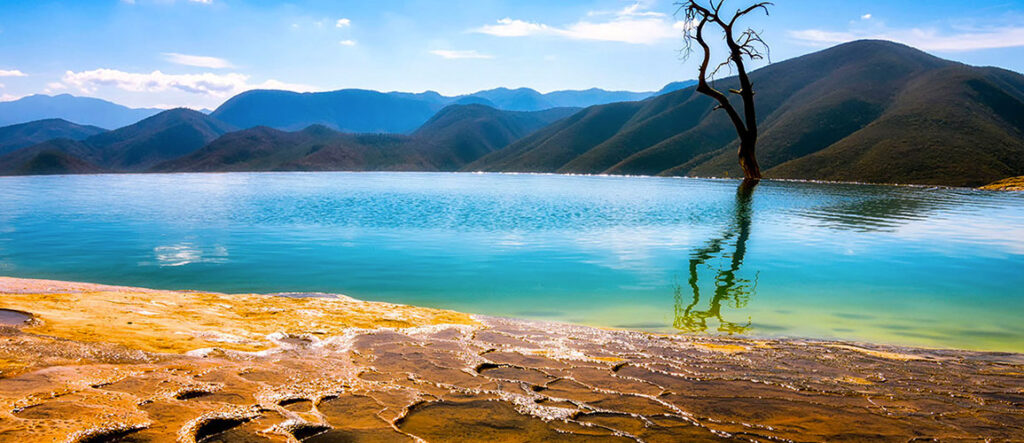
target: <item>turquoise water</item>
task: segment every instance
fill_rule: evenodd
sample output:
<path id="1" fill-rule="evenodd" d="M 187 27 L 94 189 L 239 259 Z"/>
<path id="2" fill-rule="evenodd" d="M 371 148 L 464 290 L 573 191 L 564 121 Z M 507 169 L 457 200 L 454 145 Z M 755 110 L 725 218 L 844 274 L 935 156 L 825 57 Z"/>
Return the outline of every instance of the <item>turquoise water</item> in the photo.
<path id="1" fill-rule="evenodd" d="M 0 177 L 0 275 L 83 281 L 172 289 L 200 289 L 227 292 L 337 292 L 361 298 L 493 314 L 655 331 L 830 338 L 901 344 L 1024 352 L 1024 194 L 967 190 L 766 181 L 750 193 L 738 192 L 736 181 L 661 178 L 433 173 L 237 173 L 207 174 Z"/>

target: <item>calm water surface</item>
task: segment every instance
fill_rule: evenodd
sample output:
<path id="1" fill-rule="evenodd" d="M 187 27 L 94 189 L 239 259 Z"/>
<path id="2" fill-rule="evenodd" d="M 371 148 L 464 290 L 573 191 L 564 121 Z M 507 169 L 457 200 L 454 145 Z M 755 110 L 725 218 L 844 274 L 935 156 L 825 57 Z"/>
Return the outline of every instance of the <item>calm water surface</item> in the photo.
<path id="1" fill-rule="evenodd" d="M 532 175 L 413 173 L 239 173 L 233 174 L 113 175 L 0 178 L 0 274 L 174 289 L 201 289 L 228 292 L 318 291 L 343 293 L 359 298 L 455 309 L 461 311 L 670 332 L 835 338 L 901 344 L 1024 352 L 1024 194 L 882 186 L 764 182 L 751 193 L 738 192 L 736 181 L 683 179 Z"/>

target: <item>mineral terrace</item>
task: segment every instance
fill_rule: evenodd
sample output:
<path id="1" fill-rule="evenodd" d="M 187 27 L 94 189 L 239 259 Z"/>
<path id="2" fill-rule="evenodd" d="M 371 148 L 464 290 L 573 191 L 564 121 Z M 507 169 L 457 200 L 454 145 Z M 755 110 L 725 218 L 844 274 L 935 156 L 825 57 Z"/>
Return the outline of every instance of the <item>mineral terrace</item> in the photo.
<path id="1" fill-rule="evenodd" d="M 671 336 L 468 315 L 447 311 L 359 301 L 340 296 L 230 295 L 182 291 L 165 291 L 0 277 L 0 441 L 138 442 L 545 441 L 829 441 L 1024 440 L 1024 355 L 917 349 L 809 340 L 759 340 L 719 337 Z"/>

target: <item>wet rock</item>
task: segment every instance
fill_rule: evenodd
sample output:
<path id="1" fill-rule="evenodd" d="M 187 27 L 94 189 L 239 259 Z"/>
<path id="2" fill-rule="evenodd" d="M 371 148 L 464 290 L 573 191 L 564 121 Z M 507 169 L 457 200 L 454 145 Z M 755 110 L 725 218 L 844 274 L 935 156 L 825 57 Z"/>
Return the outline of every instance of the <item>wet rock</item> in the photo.
<path id="1" fill-rule="evenodd" d="M 431 441 L 845 441 L 1018 440 L 1024 423 L 1024 358 L 1015 354 L 928 350 L 846 343 L 683 336 L 674 337 L 476 316 L 461 324 L 438 324 L 447 314 L 438 314 L 425 324 L 395 328 L 379 325 L 361 328 L 313 325 L 304 331 L 283 309 L 236 323 L 231 311 L 211 308 L 203 314 L 153 322 L 176 341 L 159 346 L 143 339 L 57 322 L 37 331 L 35 324 L 0 330 L 0 408 L 0 441 L 64 441 L 69 434 L 81 441 L 167 441 L 238 442 Z M 118 309 L 154 302 L 171 302 L 183 296 L 105 288 L 100 297 L 121 297 Z M 266 344 L 251 350 L 242 341 L 199 354 L 190 351 L 229 336 Z M 202 303 L 231 303 L 219 295 L 196 295 L 190 310 L 204 310 Z M 346 309 L 380 309 L 349 299 L 320 299 L 318 303 L 343 303 Z M 243 309 L 277 309 L 275 300 L 263 299 Z M 58 297 L 93 297 L 86 286 Z M 228 329 L 196 335 L 208 323 Z M 45 300 L 47 319 L 62 312 Z M 20 293 L 18 300 L 29 303 L 32 294 Z M 350 312 L 346 318 L 370 319 Z"/>

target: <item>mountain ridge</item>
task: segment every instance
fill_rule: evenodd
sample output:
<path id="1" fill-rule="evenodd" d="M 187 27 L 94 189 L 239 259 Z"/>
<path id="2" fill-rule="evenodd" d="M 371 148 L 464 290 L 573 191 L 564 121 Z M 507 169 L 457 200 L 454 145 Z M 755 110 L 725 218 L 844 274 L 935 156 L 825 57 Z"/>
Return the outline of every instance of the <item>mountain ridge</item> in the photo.
<path id="1" fill-rule="evenodd" d="M 409 134 L 423 124 L 438 111 L 451 104 L 484 104 L 501 110 L 526 112 L 557 108 L 580 107 L 622 101 L 642 100 L 651 97 L 654 92 L 611 91 L 595 88 L 584 90 L 562 90 L 542 93 L 530 88 L 509 88 L 502 87 L 456 96 L 444 96 L 434 91 L 417 93 L 401 92 L 384 92 L 362 89 L 344 89 L 332 91 L 303 93 L 275 90 L 252 90 L 241 93 L 231 98 L 211 113 L 213 117 L 242 128 L 266 126 L 289 131 L 298 130 L 313 124 L 321 124 L 343 132 L 375 132 Z"/>
<path id="2" fill-rule="evenodd" d="M 80 125 L 61 119 L 53 118 L 0 127 L 0 156 L 21 148 L 54 139 L 63 138 L 79 140 L 104 132 L 105 129 L 94 126 Z"/>
<path id="3" fill-rule="evenodd" d="M 127 171 L 394 170 L 531 172 L 678 176 L 741 176 L 736 160 L 736 132 L 724 112 L 716 112 L 713 100 L 696 92 L 692 82 L 675 82 L 662 88 L 666 93 L 635 101 L 621 101 L 585 107 L 557 107 L 539 111 L 509 111 L 495 106 L 549 107 L 559 100 L 577 100 L 581 93 L 605 91 L 595 89 L 565 94 L 542 94 L 527 88 L 496 88 L 484 94 L 446 97 L 432 91 L 413 93 L 344 90 L 327 93 L 292 93 L 284 91 L 257 91 L 234 98 L 266 95 L 299 98 L 293 105 L 273 108 L 272 103 L 237 111 L 246 124 L 237 125 L 217 119 L 220 108 L 210 115 L 183 109 L 166 111 L 124 128 L 86 136 L 70 131 L 67 136 L 0 154 L 0 173 Z M 958 64 L 897 43 L 863 39 L 772 64 L 749 73 L 757 88 L 759 138 L 758 157 L 766 178 L 964 186 L 976 186 L 1024 174 L 1024 75 L 1007 70 Z M 328 110 L 337 103 L 310 107 L 308 98 L 336 99 L 338 94 L 356 100 L 405 106 L 409 100 L 418 103 L 393 119 L 392 133 L 339 132 L 336 125 L 365 117 L 368 125 L 394 114 L 389 106 Z M 290 125 L 305 125 L 288 130 L 261 125 L 247 126 L 265 115 L 291 117 Z M 721 91 L 737 87 L 734 76 L 714 81 Z M 310 118 L 330 116 L 306 125 Z M 74 125 L 52 122 L 38 125 Z"/>
<path id="4" fill-rule="evenodd" d="M 766 177 L 976 186 L 1004 177 L 1024 173 L 1024 117 L 1024 75 L 992 68 L 977 68 L 939 58 L 907 46 L 885 41 L 866 40 L 853 42 L 763 67 L 749 74 L 756 85 L 759 129 L 758 158 Z M 736 134 L 724 112 L 713 112 L 715 104 L 692 86 L 640 102 L 593 106 L 474 162 L 462 170 L 649 175 L 742 176 L 736 161 Z M 738 87 L 734 77 L 715 81 L 720 90 Z"/>
<path id="5" fill-rule="evenodd" d="M 161 109 L 143 108 L 132 108 L 97 98 L 73 96 L 69 94 L 60 94 L 52 96 L 41 94 L 35 94 L 11 101 L 0 102 L 0 126 L 5 126 L 47 119 L 61 119 L 81 125 L 98 127 L 108 129 L 118 128 L 129 125 L 161 112 Z"/>
<path id="6" fill-rule="evenodd" d="M 95 171 L 144 172 L 157 163 L 181 156 L 200 148 L 217 137 L 235 129 L 200 112 L 182 108 L 177 108 L 162 112 L 133 124 L 111 131 L 102 132 L 80 140 L 58 138 L 16 150 L 0 156 L 0 173 L 15 174 L 25 174 L 35 170 L 31 165 L 35 164 L 48 165 L 45 173 L 58 173 L 60 165 L 75 166 L 65 173 L 74 173 L 79 170 Z M 48 158 L 54 161 L 41 161 L 40 158 Z"/>
<path id="7" fill-rule="evenodd" d="M 574 111 L 570 108 L 558 108 L 544 111 L 524 112 L 498 110 L 484 105 L 472 104 L 447 106 L 411 134 L 343 133 L 322 125 L 312 125 L 298 131 L 283 131 L 263 125 L 226 134 L 191 154 L 156 165 L 154 171 L 203 171 L 362 170 L 411 170 L 454 171 L 480 156 L 502 147 L 519 138 Z"/>

